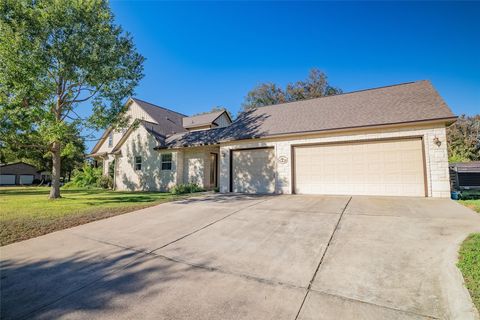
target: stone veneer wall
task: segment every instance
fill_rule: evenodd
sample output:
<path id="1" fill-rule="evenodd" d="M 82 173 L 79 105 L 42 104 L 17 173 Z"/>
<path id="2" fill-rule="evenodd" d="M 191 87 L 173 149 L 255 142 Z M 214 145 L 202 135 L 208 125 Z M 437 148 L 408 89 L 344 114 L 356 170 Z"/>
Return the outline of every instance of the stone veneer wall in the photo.
<path id="1" fill-rule="evenodd" d="M 276 193 L 282 194 L 291 194 L 292 158 L 292 145 L 318 143 L 342 142 L 391 138 L 412 137 L 423 137 L 425 156 L 425 165 L 427 185 L 427 192 L 429 197 L 450 197 L 450 188 L 448 162 L 446 139 L 446 130 L 444 124 L 437 124 L 435 125 L 430 125 L 377 129 L 309 135 L 286 138 L 250 140 L 238 141 L 222 144 L 220 148 L 220 192 L 229 192 L 229 183 L 230 149 L 261 147 L 264 146 L 273 146 L 275 150 L 276 162 Z M 280 163 L 277 158 L 284 156 L 288 159 L 286 163 Z M 435 137 L 440 139 L 441 145 L 437 146 L 434 142 Z"/>

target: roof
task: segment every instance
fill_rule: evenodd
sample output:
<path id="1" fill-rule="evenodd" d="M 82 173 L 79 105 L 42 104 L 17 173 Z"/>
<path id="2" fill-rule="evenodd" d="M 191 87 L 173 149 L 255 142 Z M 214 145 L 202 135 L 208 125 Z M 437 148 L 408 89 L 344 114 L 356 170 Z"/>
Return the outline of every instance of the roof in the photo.
<path id="1" fill-rule="evenodd" d="M 239 139 L 295 133 L 322 131 L 340 129 L 354 128 L 442 119 L 454 118 L 454 115 L 428 80 L 408 83 L 318 98 L 263 107 L 242 113 L 230 127 L 231 131 L 230 139 Z"/>
<path id="2" fill-rule="evenodd" d="M 0 168 L 3 168 L 16 165 L 25 165 L 34 168 L 36 170 L 38 170 L 36 166 L 30 164 L 22 161 L 16 161 L 18 162 L 8 163 L 4 163 L 0 164 Z"/>
<path id="3" fill-rule="evenodd" d="M 158 106 L 136 98 L 130 98 L 135 102 L 149 115 L 160 125 L 157 129 L 158 132 L 165 135 L 173 134 L 186 131 L 182 124 L 182 120 L 185 116 L 185 115 L 163 107 Z"/>
<path id="4" fill-rule="evenodd" d="M 456 118 L 429 81 L 418 81 L 384 87 L 300 101 L 262 107 L 244 112 L 228 127 L 204 133 L 191 132 L 170 136 L 161 147 L 176 147 L 209 144 L 217 142 L 273 136 L 298 133 L 309 133 L 333 130 L 357 128 L 438 120 L 452 121 Z"/>
<path id="5" fill-rule="evenodd" d="M 156 131 L 161 134 L 167 136 L 165 135 L 173 134 L 186 131 L 182 124 L 182 120 L 185 116 L 185 115 L 163 107 L 155 105 L 151 103 L 144 101 L 140 99 L 131 97 L 125 106 L 128 106 L 130 101 L 134 102 L 140 107 L 161 126 L 157 127 Z M 91 155 L 94 155 L 105 139 L 106 139 L 112 128 L 107 128 L 104 132 L 94 147 L 92 148 Z"/>
<path id="6" fill-rule="evenodd" d="M 451 164 L 450 162 L 449 167 L 455 171 L 460 172 L 480 172 L 480 161 L 474 161 L 470 162 L 452 163 Z"/>
<path id="7" fill-rule="evenodd" d="M 218 128 L 213 128 L 209 130 L 204 130 L 188 132 L 172 135 L 168 137 L 163 144 L 159 144 L 158 149 L 165 148 L 176 148 L 198 146 L 217 144 L 224 137 L 226 132 L 228 131 L 228 127 L 222 127 Z"/>
<path id="8" fill-rule="evenodd" d="M 186 117 L 183 118 L 183 127 L 186 128 L 190 128 L 203 126 L 210 125 L 219 117 L 224 113 L 227 112 L 224 110 L 220 110 L 222 111 L 216 111 L 208 113 L 206 113 L 194 116 Z"/>

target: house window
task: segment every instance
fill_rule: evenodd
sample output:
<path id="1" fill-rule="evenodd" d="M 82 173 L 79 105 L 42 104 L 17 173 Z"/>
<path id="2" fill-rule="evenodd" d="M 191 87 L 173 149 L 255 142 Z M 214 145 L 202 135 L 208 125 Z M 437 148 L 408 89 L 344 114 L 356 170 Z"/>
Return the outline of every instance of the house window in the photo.
<path id="1" fill-rule="evenodd" d="M 172 168 L 172 154 L 170 153 L 166 153 L 161 155 L 161 170 L 171 170 Z"/>
<path id="2" fill-rule="evenodd" d="M 113 147 L 113 131 L 111 131 L 109 135 L 108 142 L 108 147 Z"/>
<path id="3" fill-rule="evenodd" d="M 135 170 L 142 170 L 142 157 L 140 156 L 136 156 L 135 159 Z"/>

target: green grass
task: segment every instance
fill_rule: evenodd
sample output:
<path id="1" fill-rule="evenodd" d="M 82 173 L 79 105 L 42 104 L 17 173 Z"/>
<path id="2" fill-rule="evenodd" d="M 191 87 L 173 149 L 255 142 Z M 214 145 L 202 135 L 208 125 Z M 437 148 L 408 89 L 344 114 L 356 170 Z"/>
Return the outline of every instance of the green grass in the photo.
<path id="1" fill-rule="evenodd" d="M 109 217 L 180 198 L 169 193 L 149 192 L 117 192 L 98 189 L 62 190 L 62 199 L 48 200 L 49 187 L 9 187 L 0 189 L 0 246 L 42 235 L 51 232 Z"/>
<path id="2" fill-rule="evenodd" d="M 459 260 L 458 264 L 457 264 L 463 275 L 467 289 L 468 289 L 472 298 L 473 302 L 478 310 L 480 310 L 480 232 L 475 234 L 471 234 L 463 243 L 460 249 L 459 254 Z"/>
<path id="3" fill-rule="evenodd" d="M 457 265 L 461 271 L 463 275 L 467 289 L 469 290 L 473 302 L 478 310 L 480 310 L 480 233 L 476 233 L 468 236 L 462 244 L 459 253 L 459 260 Z M 480 214 L 480 200 L 461 200 L 458 202 L 470 208 Z"/>
<path id="4" fill-rule="evenodd" d="M 476 200 L 459 200 L 459 204 L 460 203 L 470 208 L 478 213 L 480 213 L 480 200 L 478 199 Z"/>

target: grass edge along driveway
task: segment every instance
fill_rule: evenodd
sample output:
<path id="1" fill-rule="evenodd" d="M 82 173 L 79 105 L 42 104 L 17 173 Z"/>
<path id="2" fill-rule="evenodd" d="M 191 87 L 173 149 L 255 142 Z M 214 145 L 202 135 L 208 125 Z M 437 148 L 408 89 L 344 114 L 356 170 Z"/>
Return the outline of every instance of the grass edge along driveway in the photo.
<path id="1" fill-rule="evenodd" d="M 129 212 L 166 202 L 181 199 L 186 195 L 178 196 L 169 193 L 153 192 L 121 192 L 99 189 L 86 189 L 62 190 L 62 199 L 48 200 L 49 187 L 2 187 L 0 191 L 0 246 L 32 238 L 56 231 Z"/>
<path id="2" fill-rule="evenodd" d="M 470 293 L 473 303 L 480 312 L 480 233 L 469 234 L 462 244 L 459 251 L 459 257 L 457 265 L 463 275 L 466 287 Z M 480 200 L 465 200 L 459 202 L 480 214 Z"/>

